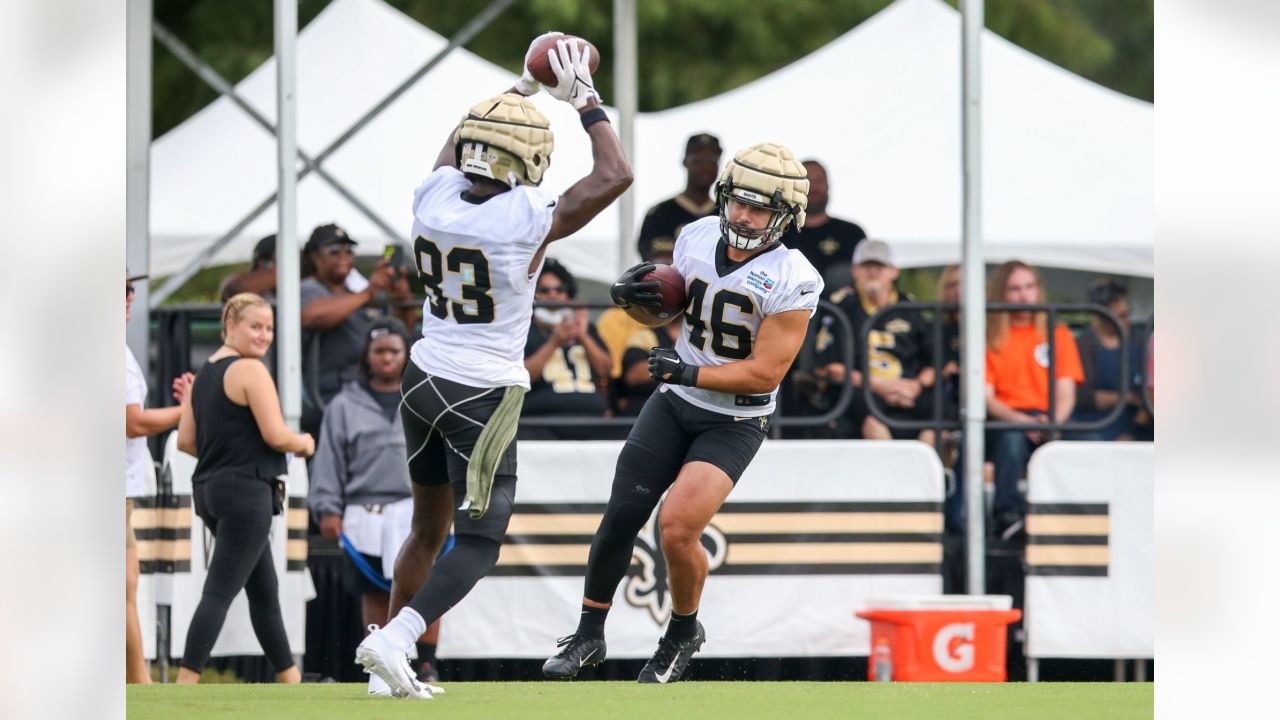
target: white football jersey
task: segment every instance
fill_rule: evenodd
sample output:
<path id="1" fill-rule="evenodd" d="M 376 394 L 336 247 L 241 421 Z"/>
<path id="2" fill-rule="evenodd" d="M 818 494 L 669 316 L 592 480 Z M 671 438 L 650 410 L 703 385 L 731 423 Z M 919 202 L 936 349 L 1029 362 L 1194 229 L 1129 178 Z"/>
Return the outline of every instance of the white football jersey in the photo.
<path id="1" fill-rule="evenodd" d="M 522 386 L 530 388 L 523 352 L 529 328 L 539 267 L 530 275 L 528 266 L 550 229 L 558 196 L 533 186 L 520 186 L 481 201 L 464 194 L 471 182 L 454 167 L 445 166 L 434 171 L 414 193 L 414 256 L 428 296 L 423 308 L 423 338 L 413 345 L 410 358 L 425 372 L 476 387 Z"/>
<path id="2" fill-rule="evenodd" d="M 806 309 L 812 317 L 824 286 L 821 276 L 802 254 L 779 243 L 741 263 L 728 260 L 720 228 L 720 219 L 717 215 L 700 219 L 684 227 L 676 242 L 672 263 L 684 277 L 688 299 L 682 330 L 674 348 L 685 363 L 702 366 L 725 364 L 750 357 L 761 321 L 770 314 Z M 737 402 L 737 394 L 673 385 L 666 386 L 682 398 L 703 409 L 741 417 L 757 417 L 771 414 L 775 410 L 777 388 L 772 389 L 768 405 L 743 406 Z"/>

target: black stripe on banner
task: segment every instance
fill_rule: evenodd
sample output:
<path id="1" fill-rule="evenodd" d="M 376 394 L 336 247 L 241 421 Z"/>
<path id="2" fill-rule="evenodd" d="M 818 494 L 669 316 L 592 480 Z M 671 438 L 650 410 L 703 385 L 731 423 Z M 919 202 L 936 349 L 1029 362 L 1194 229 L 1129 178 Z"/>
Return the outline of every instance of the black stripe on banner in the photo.
<path id="1" fill-rule="evenodd" d="M 719 513 L 804 512 L 930 512 L 939 513 L 943 510 L 941 502 L 921 501 L 886 501 L 864 502 L 822 501 L 805 502 L 801 501 L 784 502 L 746 502 L 728 503 L 720 508 Z M 514 514 L 602 514 L 605 509 L 605 503 L 519 503 L 514 508 Z"/>
<path id="2" fill-rule="evenodd" d="M 144 574 L 156 574 L 187 573 L 191 572 L 191 565 L 190 560 L 172 561 L 147 560 L 140 562 L 140 572 Z"/>
<path id="3" fill-rule="evenodd" d="M 888 501 L 866 502 L 825 501 L 803 502 L 795 502 L 750 502 L 728 503 L 721 507 L 719 513 L 800 512 L 907 512 L 912 513 L 927 512 L 942 513 L 942 503 L 926 501 Z"/>
<path id="4" fill-rule="evenodd" d="M 726 565 L 710 573 L 715 576 L 724 575 L 875 575 L 898 574 L 904 575 L 939 574 L 941 570 L 940 564 L 912 564 L 878 563 L 855 564 L 819 563 L 810 564 L 790 563 L 786 564 L 756 564 L 752 565 L 732 564 Z M 510 565 L 495 567 L 488 575 L 506 577 L 583 577 L 586 569 L 584 565 L 551 565 L 545 566 Z M 632 564 L 631 571 L 639 570 L 637 565 Z"/>
<path id="5" fill-rule="evenodd" d="M 1036 515 L 1108 515 L 1108 504 L 1104 503 L 1030 503 L 1029 512 Z"/>
<path id="6" fill-rule="evenodd" d="M 1091 577 L 1108 577 L 1108 566 L 1075 566 L 1053 565 L 1027 565 L 1027 575 L 1042 576 L 1068 576 Z"/>
<path id="7" fill-rule="evenodd" d="M 866 543 L 940 543 L 943 536 L 939 533 L 851 533 L 820 533 L 798 534 L 774 533 L 726 533 L 726 538 L 731 545 L 747 543 L 824 543 L 839 542 Z M 517 545 L 559 545 L 590 544 L 594 535 L 582 534 L 540 535 L 509 535 L 504 538 L 504 544 Z M 1101 538 L 1102 542 L 1097 544 L 1106 544 L 1106 538 Z"/>
<path id="8" fill-rule="evenodd" d="M 306 569 L 306 560 L 288 560 L 287 563 L 286 570 L 290 572 L 298 571 L 302 571 Z"/>
<path id="9" fill-rule="evenodd" d="M 1027 543 L 1035 545 L 1064 545 L 1087 546 L 1108 546 L 1108 536 L 1068 535 L 1045 535 L 1029 534 Z"/>
<path id="10" fill-rule="evenodd" d="M 148 528 L 135 528 L 134 531 L 136 540 L 141 541 L 172 541 L 190 539 L 191 535 L 190 528 L 156 527 Z"/>
<path id="11" fill-rule="evenodd" d="M 717 576 L 722 575 L 872 575 L 895 574 L 909 575 L 926 574 L 938 574 L 942 571 L 940 564 L 916 563 L 818 563 L 811 564 L 801 563 L 775 564 L 739 564 L 729 563 L 710 573 Z"/>
<path id="12" fill-rule="evenodd" d="M 167 509 L 190 508 L 192 503 L 191 495 L 164 495 L 160 496 L 150 496 L 133 498 L 134 509 L 154 509 L 158 508 Z"/>
<path id="13" fill-rule="evenodd" d="M 307 537 L 307 528 L 288 528 L 287 538 L 290 540 L 305 540 Z"/>

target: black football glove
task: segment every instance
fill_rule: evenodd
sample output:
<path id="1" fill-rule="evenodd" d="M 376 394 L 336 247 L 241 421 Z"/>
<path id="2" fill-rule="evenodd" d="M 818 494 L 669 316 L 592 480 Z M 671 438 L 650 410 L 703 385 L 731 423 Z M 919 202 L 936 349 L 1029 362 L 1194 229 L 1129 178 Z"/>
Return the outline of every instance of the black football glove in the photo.
<path id="1" fill-rule="evenodd" d="M 657 381 L 688 386 L 696 387 L 697 377 L 700 366 L 687 364 L 680 358 L 675 349 L 656 347 L 651 349 L 648 366 L 651 377 Z"/>
<path id="2" fill-rule="evenodd" d="M 624 272 L 610 288 L 610 295 L 615 305 L 626 308 L 636 305 L 651 307 L 659 307 L 661 303 L 661 296 L 654 291 L 660 286 L 656 280 L 645 281 L 641 279 L 646 274 L 654 270 L 656 266 L 652 263 L 647 261 L 636 265 Z"/>

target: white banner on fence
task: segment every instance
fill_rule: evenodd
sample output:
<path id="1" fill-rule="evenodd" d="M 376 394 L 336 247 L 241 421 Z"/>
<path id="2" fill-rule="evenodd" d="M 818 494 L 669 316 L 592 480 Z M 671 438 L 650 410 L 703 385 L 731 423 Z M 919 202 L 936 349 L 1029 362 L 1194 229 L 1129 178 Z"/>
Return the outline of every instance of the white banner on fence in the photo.
<path id="1" fill-rule="evenodd" d="M 709 635 L 701 657 L 864 656 L 869 652 L 869 625 L 853 616 L 868 598 L 902 594 L 940 594 L 942 469 L 934 450 L 917 442 L 779 441 L 767 441 L 703 537 L 711 566 L 699 613 Z M 589 545 L 610 492 L 620 442 L 561 442 L 520 442 L 517 507 L 496 570 L 445 616 L 439 650 L 444 658 L 541 658 L 555 653 L 555 640 L 576 628 Z M 641 533 L 630 570 L 617 592 L 607 628 L 610 658 L 650 657 L 671 613 L 664 563 L 652 521 Z"/>
<path id="2" fill-rule="evenodd" d="M 1153 444 L 1147 443 L 1055 442 L 1036 450 L 1029 463 L 1029 501 L 1025 621 L 1028 658 L 1153 658 L 1154 644 Z"/>
<path id="3" fill-rule="evenodd" d="M 157 573 L 157 583 L 167 586 L 160 599 L 161 604 L 170 604 L 170 654 L 175 657 L 181 657 L 192 617 L 202 593 L 207 562 L 215 542 L 194 510 L 189 500 L 192 492 L 191 478 L 196 463 L 194 458 L 176 450 L 176 433 L 171 433 L 165 456 L 165 470 L 171 477 L 172 495 L 178 502 L 181 524 L 190 523 L 189 540 L 189 562 L 182 565 L 173 573 Z M 289 507 L 285 513 L 272 519 L 271 542 L 279 585 L 281 609 L 292 652 L 296 655 L 304 654 L 305 628 L 305 603 L 316 595 L 306 563 L 307 494 L 308 484 L 305 462 L 295 457 L 290 464 L 288 482 Z M 262 655 L 262 649 L 253 632 L 249 617 L 246 597 L 242 589 L 230 606 L 225 623 L 212 652 L 212 656 L 247 655 Z"/>

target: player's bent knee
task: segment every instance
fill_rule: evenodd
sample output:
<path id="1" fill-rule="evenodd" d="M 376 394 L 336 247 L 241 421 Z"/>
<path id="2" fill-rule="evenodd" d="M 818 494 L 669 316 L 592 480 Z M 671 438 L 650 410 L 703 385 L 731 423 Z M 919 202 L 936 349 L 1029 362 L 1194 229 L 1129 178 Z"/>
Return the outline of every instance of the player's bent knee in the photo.
<path id="1" fill-rule="evenodd" d="M 702 532 L 702 528 L 696 526 L 686 520 L 673 515 L 669 516 L 664 514 L 660 519 L 661 537 L 663 546 L 674 550 L 685 551 L 699 543 Z"/>

